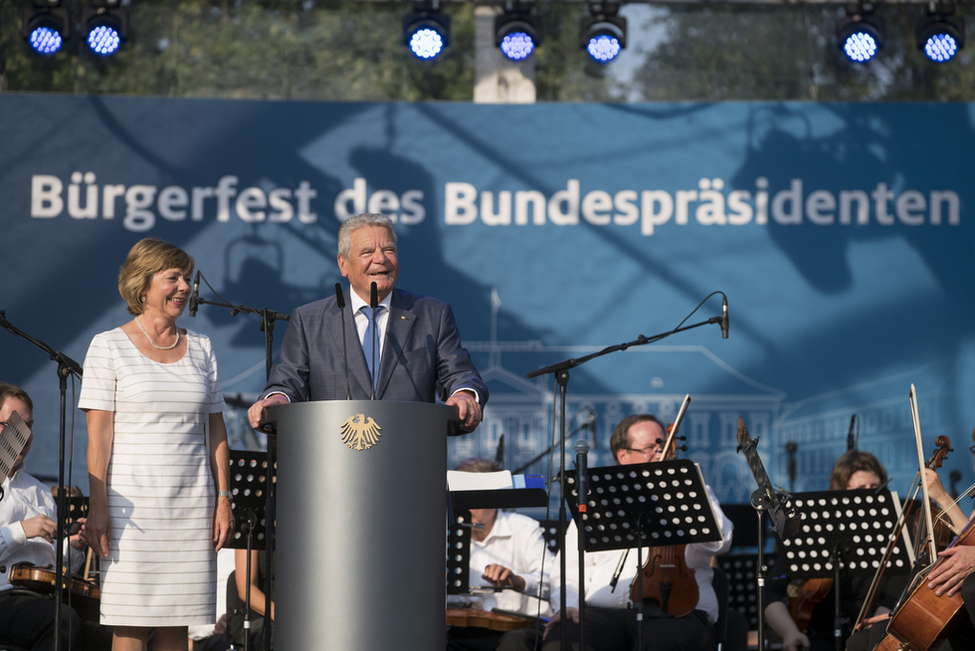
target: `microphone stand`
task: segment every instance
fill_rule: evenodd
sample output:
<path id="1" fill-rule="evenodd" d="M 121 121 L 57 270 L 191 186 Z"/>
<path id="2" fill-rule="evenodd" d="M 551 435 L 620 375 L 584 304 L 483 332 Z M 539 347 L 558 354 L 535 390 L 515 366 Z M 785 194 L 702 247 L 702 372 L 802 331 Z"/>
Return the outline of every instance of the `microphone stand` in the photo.
<path id="1" fill-rule="evenodd" d="M 686 326 L 679 326 L 672 330 L 646 337 L 642 334 L 635 340 L 611 346 L 581 358 L 572 358 L 538 369 L 527 374 L 528 379 L 547 374 L 554 374 L 558 387 L 557 401 L 559 410 L 559 423 L 561 434 L 559 441 L 560 453 L 560 468 L 564 470 L 566 466 L 566 452 L 565 448 L 566 432 L 566 393 L 569 376 L 569 370 L 598 357 L 632 347 L 656 342 L 678 333 L 705 325 L 722 323 L 723 317 L 713 317 L 707 320 Z M 564 612 L 566 597 L 566 564 L 564 550 L 566 526 L 566 475 L 564 471 L 559 473 L 560 506 L 559 513 L 559 539 L 561 583 L 560 590 L 560 610 Z M 561 651 L 568 651 L 569 647 L 567 635 L 561 635 Z M 580 605 L 585 599 L 585 586 L 581 584 L 580 576 L 579 595 Z M 580 609 L 580 635 L 584 635 L 585 620 Z M 580 549 L 580 568 L 583 561 L 584 551 Z"/>
<path id="2" fill-rule="evenodd" d="M 66 420 L 66 396 L 67 378 L 73 374 L 81 379 L 83 369 L 71 358 L 13 326 L 7 319 L 4 311 L 0 311 L 0 327 L 25 339 L 48 354 L 51 360 L 58 363 L 57 373 L 59 380 L 60 403 L 58 489 L 56 497 L 57 525 L 55 544 L 55 583 L 54 587 L 55 609 L 55 632 L 54 651 L 61 651 L 62 602 L 64 585 L 63 572 L 64 551 L 63 547 L 66 525 L 66 517 L 65 458 Z"/>
<path id="3" fill-rule="evenodd" d="M 273 474 L 275 458 L 275 433 L 274 427 L 266 424 L 260 428 L 268 437 L 267 445 L 266 494 L 266 537 L 267 541 L 265 583 L 265 624 L 264 629 L 265 649 L 271 649 L 271 628 L 268 624 L 270 609 L 272 568 L 274 531 L 276 520 L 274 505 L 276 490 Z M 265 335 L 266 379 L 269 378 L 272 366 L 273 332 L 276 320 L 289 321 L 291 316 L 267 308 L 259 309 L 230 303 L 224 300 L 214 301 L 194 296 L 196 305 L 213 305 L 230 309 L 231 316 L 235 316 L 239 313 L 255 314 L 261 317 L 260 329 Z M 204 276 L 204 281 L 209 285 Z"/>

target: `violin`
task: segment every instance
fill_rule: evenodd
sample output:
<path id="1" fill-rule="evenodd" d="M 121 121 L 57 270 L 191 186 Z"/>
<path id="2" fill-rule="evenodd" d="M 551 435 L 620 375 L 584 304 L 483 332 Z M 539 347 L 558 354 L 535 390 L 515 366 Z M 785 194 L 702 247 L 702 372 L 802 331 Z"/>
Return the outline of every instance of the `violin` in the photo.
<path id="1" fill-rule="evenodd" d="M 446 624 L 450 626 L 483 628 L 501 632 L 505 632 L 521 628 L 527 628 L 534 625 L 532 619 L 508 614 L 468 608 L 469 609 L 446 609 Z"/>
<path id="2" fill-rule="evenodd" d="M 685 616 L 695 609 L 699 600 L 699 591 L 694 570 L 686 565 L 686 544 L 679 545 L 650 547 L 647 560 L 641 571 L 642 577 L 642 596 L 639 591 L 641 583 L 639 576 L 634 579 L 630 587 L 630 598 L 633 603 L 650 598 L 659 603 L 663 612 L 679 617 Z M 687 394 L 674 422 L 669 427 L 669 436 L 662 449 L 662 459 L 673 458 L 676 454 L 675 437 L 691 397 Z"/>
<path id="3" fill-rule="evenodd" d="M 98 622 L 100 591 L 99 587 L 91 582 L 72 577 L 62 576 L 63 600 L 66 604 L 71 597 L 71 603 L 85 621 Z M 51 594 L 55 593 L 56 573 L 52 567 L 38 567 L 29 562 L 22 562 L 12 566 L 8 575 L 8 582 L 12 585 L 25 588 L 43 594 Z"/>
<path id="4" fill-rule="evenodd" d="M 800 579 L 794 581 L 787 586 L 787 593 L 789 597 L 789 611 L 800 632 L 805 633 L 811 621 L 813 611 L 817 605 L 824 600 L 832 588 L 834 580 L 830 578 L 821 578 L 817 579 L 809 579 L 804 581 Z"/>

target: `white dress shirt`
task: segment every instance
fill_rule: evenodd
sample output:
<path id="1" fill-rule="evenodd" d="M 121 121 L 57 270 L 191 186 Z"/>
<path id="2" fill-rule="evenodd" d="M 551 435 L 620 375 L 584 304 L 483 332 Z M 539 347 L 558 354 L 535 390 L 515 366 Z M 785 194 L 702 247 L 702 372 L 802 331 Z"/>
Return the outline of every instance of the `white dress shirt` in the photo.
<path id="1" fill-rule="evenodd" d="M 555 557 L 546 547 L 541 527 L 537 521 L 521 514 L 499 511 L 491 530 L 484 541 L 471 541 L 471 550 L 469 584 L 471 588 L 491 586 L 481 575 L 489 564 L 500 564 L 525 580 L 527 588 L 521 593 L 511 589 L 469 597 L 449 597 L 454 607 L 470 604 L 488 612 L 495 608 L 533 616 L 549 617 L 551 612 L 546 601 L 550 596 L 550 586 L 549 575 L 555 563 Z M 537 602 L 529 596 L 537 595 L 541 598 L 540 611 Z"/>
<path id="2" fill-rule="evenodd" d="M 0 565 L 3 569 L 0 591 L 10 590 L 14 587 L 7 582 L 11 566 L 21 562 L 29 562 L 39 567 L 53 567 L 55 562 L 55 546 L 39 536 L 28 540 L 21 522 L 39 515 L 45 515 L 57 522 L 56 504 L 50 488 L 20 469 L 12 478 L 5 478 L 3 484 L 3 498 L 0 502 Z M 85 557 L 85 551 L 71 548 L 65 536 L 65 562 L 75 574 L 81 568 Z"/>

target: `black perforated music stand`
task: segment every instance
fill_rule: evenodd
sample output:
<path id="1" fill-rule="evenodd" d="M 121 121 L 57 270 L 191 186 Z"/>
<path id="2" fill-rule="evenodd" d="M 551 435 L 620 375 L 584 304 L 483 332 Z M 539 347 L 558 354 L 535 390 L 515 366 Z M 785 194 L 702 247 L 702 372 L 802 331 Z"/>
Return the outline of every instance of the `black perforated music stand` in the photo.
<path id="1" fill-rule="evenodd" d="M 710 502 L 699 467 L 690 460 L 683 459 L 651 463 L 590 468 L 588 472 L 588 504 L 584 512 L 579 511 L 577 478 L 571 473 L 566 473 L 567 499 L 578 528 L 584 537 L 584 548 L 580 545 L 580 557 L 587 551 L 593 551 L 636 548 L 638 568 L 643 568 L 642 550 L 643 546 L 663 546 L 718 541 L 722 537 L 721 528 Z M 636 575 L 638 593 L 643 594 L 642 569 Z M 579 576 L 581 606 L 584 601 L 584 577 Z M 642 648 L 642 626 L 637 626 L 637 648 Z M 638 621 L 643 620 L 642 599 L 637 601 Z M 580 608 L 580 626 L 584 627 L 584 609 Z"/>
<path id="2" fill-rule="evenodd" d="M 447 595 L 464 595 L 469 594 L 469 570 L 470 558 L 471 524 L 470 512 L 466 510 L 454 510 L 453 515 L 453 521 L 448 523 L 448 530 L 447 534 L 448 546 L 446 563 L 447 573 Z"/>
<path id="3" fill-rule="evenodd" d="M 226 547 L 236 549 L 246 549 L 248 561 L 245 582 L 249 587 L 251 580 L 251 551 L 267 549 L 266 533 L 267 529 L 266 514 L 268 465 L 267 454 L 263 452 L 241 451 L 231 450 L 230 455 L 231 466 L 230 471 L 231 501 L 235 520 L 233 535 Z M 250 593 L 249 588 L 245 595 L 244 622 L 244 651 L 250 651 Z M 265 627 L 272 625 L 267 620 L 270 610 L 265 603 Z M 272 481 L 276 482 L 276 463 L 271 474 Z M 273 569 L 269 567 L 264 569 L 269 576 Z M 269 592 L 265 599 L 272 599 Z"/>
<path id="4" fill-rule="evenodd" d="M 572 473 L 566 476 L 570 506 L 578 527 L 585 532 L 587 550 L 593 551 L 619 549 L 641 546 L 664 546 L 721 540 L 721 528 L 710 502 L 699 467 L 690 460 L 683 459 L 653 463 L 589 468 L 588 511 L 580 517 L 576 481 Z"/>
<path id="5" fill-rule="evenodd" d="M 801 493 L 792 495 L 793 503 L 801 520 L 798 532 L 788 540 L 782 541 L 780 556 L 790 577 L 796 579 L 833 578 L 834 620 L 834 639 L 837 650 L 842 649 L 842 628 L 845 623 L 840 612 L 842 576 L 873 576 L 884 561 L 891 533 L 897 525 L 900 514 L 900 502 L 889 490 L 883 488 L 878 490 L 864 489 Z M 905 527 L 896 540 L 885 569 L 892 574 L 903 574 L 909 572 L 913 563 L 913 550 Z"/>
<path id="6" fill-rule="evenodd" d="M 790 577 L 798 579 L 834 577 L 837 569 L 850 576 L 866 576 L 874 574 L 883 561 L 888 541 L 900 515 L 900 502 L 890 491 L 885 488 L 878 491 L 867 489 L 798 493 L 792 495 L 793 503 L 801 519 L 799 530 L 791 539 L 781 541 L 781 558 Z M 909 572 L 913 562 L 913 551 L 905 527 L 887 564 L 887 571 L 896 574 Z"/>

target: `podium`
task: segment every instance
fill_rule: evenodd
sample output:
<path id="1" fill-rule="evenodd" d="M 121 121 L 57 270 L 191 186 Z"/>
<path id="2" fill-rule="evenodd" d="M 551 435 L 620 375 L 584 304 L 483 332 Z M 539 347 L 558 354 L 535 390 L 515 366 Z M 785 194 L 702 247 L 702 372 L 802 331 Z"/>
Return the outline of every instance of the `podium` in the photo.
<path id="1" fill-rule="evenodd" d="M 374 651 L 390 649 L 443 649 L 446 644 L 444 613 L 446 608 L 444 552 L 447 505 L 446 467 L 447 461 L 446 436 L 457 415 L 453 408 L 429 403 L 355 400 L 351 401 L 316 401 L 270 407 L 269 418 L 277 423 L 277 521 L 275 563 L 275 647 L 281 649 L 320 649 L 326 651 Z"/>

